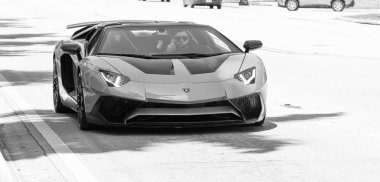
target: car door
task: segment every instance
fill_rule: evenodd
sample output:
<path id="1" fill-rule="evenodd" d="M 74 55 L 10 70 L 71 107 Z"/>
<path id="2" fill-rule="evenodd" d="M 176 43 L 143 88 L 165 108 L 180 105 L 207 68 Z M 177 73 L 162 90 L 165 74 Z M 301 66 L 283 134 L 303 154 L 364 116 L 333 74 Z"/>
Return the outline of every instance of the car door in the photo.
<path id="1" fill-rule="evenodd" d="M 300 6 L 303 7 L 310 7 L 317 6 L 326 5 L 327 1 L 330 1 L 328 0 L 299 0 Z"/>

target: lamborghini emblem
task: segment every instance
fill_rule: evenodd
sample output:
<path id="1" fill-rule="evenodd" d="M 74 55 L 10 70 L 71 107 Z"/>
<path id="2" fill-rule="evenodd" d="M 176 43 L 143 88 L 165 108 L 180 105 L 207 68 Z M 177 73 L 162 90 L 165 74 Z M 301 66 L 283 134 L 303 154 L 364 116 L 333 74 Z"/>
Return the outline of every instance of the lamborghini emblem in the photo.
<path id="1" fill-rule="evenodd" d="M 183 88 L 183 91 L 187 93 L 190 91 L 190 88 Z"/>

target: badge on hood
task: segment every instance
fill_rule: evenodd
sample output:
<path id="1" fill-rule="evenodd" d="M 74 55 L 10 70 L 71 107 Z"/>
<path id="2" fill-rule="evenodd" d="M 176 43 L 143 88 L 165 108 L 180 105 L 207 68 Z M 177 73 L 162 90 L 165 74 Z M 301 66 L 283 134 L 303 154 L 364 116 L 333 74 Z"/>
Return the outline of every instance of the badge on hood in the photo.
<path id="1" fill-rule="evenodd" d="M 183 91 L 187 93 L 190 91 L 190 88 L 183 88 Z"/>

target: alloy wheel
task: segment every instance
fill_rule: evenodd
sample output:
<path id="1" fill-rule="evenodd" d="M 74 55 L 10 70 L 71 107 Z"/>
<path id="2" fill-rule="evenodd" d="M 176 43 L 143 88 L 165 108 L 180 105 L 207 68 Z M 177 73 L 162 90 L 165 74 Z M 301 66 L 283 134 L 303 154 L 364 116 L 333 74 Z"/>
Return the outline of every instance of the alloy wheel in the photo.
<path id="1" fill-rule="evenodd" d="M 336 1 L 333 1 L 332 5 L 332 9 L 335 11 L 343 11 L 344 7 L 344 5 L 343 1 L 339 0 L 334 0 Z"/>
<path id="2" fill-rule="evenodd" d="M 78 76 L 77 97 L 77 107 L 78 123 L 80 130 L 86 130 L 90 129 L 90 123 L 87 122 L 85 111 L 84 99 L 83 90 L 83 85 L 80 73 Z"/>
<path id="3" fill-rule="evenodd" d="M 70 111 L 70 109 L 63 105 L 60 95 L 59 88 L 58 76 L 56 67 L 54 64 L 53 71 L 53 99 L 54 109 L 56 113 L 65 113 Z"/>
<path id="4" fill-rule="evenodd" d="M 57 108 L 58 100 L 59 96 L 58 87 L 58 79 L 56 71 L 56 70 L 54 67 L 53 74 L 53 98 L 54 108 Z"/>
<path id="5" fill-rule="evenodd" d="M 298 1 L 294 0 L 288 0 L 286 4 L 287 9 L 290 11 L 296 11 L 299 7 Z"/>

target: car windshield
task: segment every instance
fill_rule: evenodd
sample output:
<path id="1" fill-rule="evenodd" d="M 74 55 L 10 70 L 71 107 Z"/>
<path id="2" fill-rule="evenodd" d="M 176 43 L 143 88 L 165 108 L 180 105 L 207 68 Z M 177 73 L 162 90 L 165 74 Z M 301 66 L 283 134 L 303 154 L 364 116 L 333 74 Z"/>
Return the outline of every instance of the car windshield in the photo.
<path id="1" fill-rule="evenodd" d="M 100 47 L 97 52 L 98 55 L 117 55 L 134 57 L 160 59 L 158 58 L 189 57 L 203 57 L 214 56 L 223 54 L 241 52 L 239 48 L 213 28 L 206 26 L 173 26 L 146 26 L 124 27 L 113 27 L 107 29 L 101 41 Z"/>

